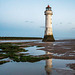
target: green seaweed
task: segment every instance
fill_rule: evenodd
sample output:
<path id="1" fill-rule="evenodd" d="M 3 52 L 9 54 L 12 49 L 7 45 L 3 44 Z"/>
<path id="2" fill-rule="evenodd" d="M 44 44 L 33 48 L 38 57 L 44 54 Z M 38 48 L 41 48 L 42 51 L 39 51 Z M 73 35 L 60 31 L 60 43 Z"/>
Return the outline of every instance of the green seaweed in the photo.
<path id="1" fill-rule="evenodd" d="M 37 47 L 44 47 L 39 45 L 38 45 Z"/>
<path id="2" fill-rule="evenodd" d="M 35 62 L 46 59 L 49 59 L 49 57 L 38 57 L 26 56 L 21 56 L 20 59 L 21 62 Z"/>
<path id="3" fill-rule="evenodd" d="M 11 61 L 7 61 L 3 60 L 5 61 L 0 61 L 0 65 L 1 65 L 5 63 L 9 62 Z"/>
<path id="4" fill-rule="evenodd" d="M 10 43 L 4 43 L 0 44 L 0 49 L 3 49 L 1 50 L 7 54 L 0 54 L 0 57 L 7 57 L 8 59 L 8 57 L 14 61 L 19 62 L 36 62 L 42 60 L 50 58 L 48 57 L 42 57 L 32 56 L 28 55 L 30 56 L 26 56 L 23 54 L 16 54 L 19 52 L 25 52 L 29 51 L 21 48 L 19 48 L 19 46 L 14 45 Z M 28 47 L 29 47 L 29 46 L 28 45 Z M 4 60 L 4 62 L 5 62 L 5 61 Z"/>

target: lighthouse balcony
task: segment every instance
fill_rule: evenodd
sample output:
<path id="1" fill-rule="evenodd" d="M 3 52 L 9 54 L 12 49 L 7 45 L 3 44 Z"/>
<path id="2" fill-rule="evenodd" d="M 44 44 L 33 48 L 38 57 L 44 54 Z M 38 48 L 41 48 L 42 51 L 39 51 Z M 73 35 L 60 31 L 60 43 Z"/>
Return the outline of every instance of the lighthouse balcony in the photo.
<path id="1" fill-rule="evenodd" d="M 47 14 L 52 15 L 53 15 L 53 12 L 49 10 L 47 10 L 46 12 L 45 10 L 45 15 L 49 15 Z"/>

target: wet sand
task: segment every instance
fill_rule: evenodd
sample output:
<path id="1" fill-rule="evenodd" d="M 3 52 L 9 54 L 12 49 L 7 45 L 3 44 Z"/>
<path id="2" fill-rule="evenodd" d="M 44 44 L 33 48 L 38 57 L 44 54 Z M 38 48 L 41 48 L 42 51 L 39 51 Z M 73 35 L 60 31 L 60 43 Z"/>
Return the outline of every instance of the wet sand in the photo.
<path id="1" fill-rule="evenodd" d="M 58 40 L 54 42 L 41 42 L 37 41 L 33 42 L 23 43 L 20 45 L 18 45 L 22 47 L 20 48 L 22 48 L 28 45 L 32 46 L 43 47 L 43 48 L 37 50 L 43 50 L 47 52 L 50 52 L 49 56 L 51 54 L 53 58 L 60 59 L 75 59 L 75 40 Z"/>
<path id="2" fill-rule="evenodd" d="M 37 50 L 43 50 L 47 52 L 50 52 L 49 56 L 50 55 L 53 57 L 51 58 L 62 59 L 75 59 L 75 40 L 73 39 L 69 39 L 71 40 L 57 40 L 54 42 L 41 42 L 41 40 L 32 41 L 28 42 L 30 41 L 26 42 L 28 41 L 24 42 L 9 42 L 12 43 L 16 44 L 22 48 L 25 48 L 27 46 L 37 46 L 37 47 L 41 48 Z M 39 47 L 44 47 L 42 48 Z M 0 43 L 2 43 L 1 41 Z M 5 43 L 4 41 L 3 43 Z M 7 43 L 9 43 L 8 41 Z"/>

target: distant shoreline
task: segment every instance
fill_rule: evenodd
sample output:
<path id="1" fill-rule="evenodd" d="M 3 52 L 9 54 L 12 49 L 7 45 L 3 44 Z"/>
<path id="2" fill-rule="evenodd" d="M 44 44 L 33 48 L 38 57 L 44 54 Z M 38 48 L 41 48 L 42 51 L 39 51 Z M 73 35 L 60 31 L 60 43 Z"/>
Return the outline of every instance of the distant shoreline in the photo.
<path id="1" fill-rule="evenodd" d="M 44 38 L 40 37 L 0 37 L 0 40 L 42 40 Z M 70 41 L 75 41 L 75 39 L 57 39 L 59 40 L 55 40 L 55 42 L 59 42 Z"/>
<path id="2" fill-rule="evenodd" d="M 0 40 L 41 40 L 43 38 L 41 37 L 0 37 Z"/>

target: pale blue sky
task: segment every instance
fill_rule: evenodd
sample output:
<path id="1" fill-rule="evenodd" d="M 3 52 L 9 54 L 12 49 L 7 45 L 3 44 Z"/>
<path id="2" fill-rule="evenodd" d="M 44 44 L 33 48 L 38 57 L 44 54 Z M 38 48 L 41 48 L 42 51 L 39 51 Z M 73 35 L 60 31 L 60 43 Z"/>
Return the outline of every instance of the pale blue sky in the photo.
<path id="1" fill-rule="evenodd" d="M 0 36 L 11 36 L 30 37 L 28 36 L 33 37 L 31 36 L 36 37 L 42 37 L 44 36 L 44 32 L 45 28 L 44 29 L 45 23 L 45 14 L 44 16 L 45 7 L 49 4 L 52 8 L 53 13 L 52 20 L 53 32 L 54 36 L 56 39 L 61 38 L 59 39 L 65 38 L 63 39 L 70 38 L 75 38 L 75 0 L 0 0 Z"/>

